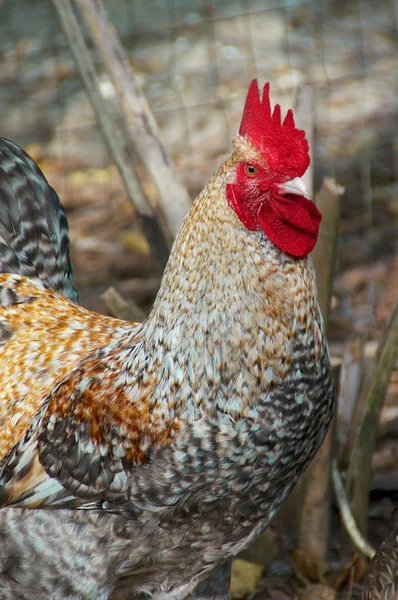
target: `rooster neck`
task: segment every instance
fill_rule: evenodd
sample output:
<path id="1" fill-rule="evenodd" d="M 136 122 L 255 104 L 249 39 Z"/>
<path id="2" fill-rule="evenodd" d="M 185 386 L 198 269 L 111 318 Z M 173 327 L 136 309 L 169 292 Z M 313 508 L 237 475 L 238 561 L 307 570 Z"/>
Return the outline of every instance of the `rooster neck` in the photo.
<path id="1" fill-rule="evenodd" d="M 226 176 L 234 162 L 232 157 L 220 169 L 197 199 L 174 245 L 153 310 L 144 327 L 143 336 L 146 356 L 151 356 L 149 368 L 156 377 L 156 397 L 172 398 L 188 412 L 188 418 L 194 419 L 218 402 L 225 402 L 225 412 L 246 414 L 263 389 L 286 376 L 291 360 L 293 337 L 309 330 L 312 339 L 312 321 L 318 314 L 312 266 L 308 260 L 298 260 L 282 252 L 270 242 L 263 232 L 247 230 L 227 203 L 225 194 Z"/>

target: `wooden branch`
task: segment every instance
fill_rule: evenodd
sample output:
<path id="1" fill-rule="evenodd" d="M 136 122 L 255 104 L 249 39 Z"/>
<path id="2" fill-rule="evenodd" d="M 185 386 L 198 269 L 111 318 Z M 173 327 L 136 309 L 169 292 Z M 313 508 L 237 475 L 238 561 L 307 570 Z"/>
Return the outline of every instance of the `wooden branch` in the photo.
<path id="1" fill-rule="evenodd" d="M 374 548 L 369 544 L 359 531 L 349 505 L 340 473 L 338 468 L 337 461 L 333 458 L 332 465 L 332 478 L 336 499 L 341 517 L 345 528 L 354 546 L 363 554 L 368 558 L 372 559 L 376 552 Z"/>
<path id="2" fill-rule="evenodd" d="M 190 208 L 191 201 L 187 191 L 181 182 L 161 141 L 156 121 L 134 75 L 127 56 L 116 31 L 109 19 L 101 0 L 75 0 L 78 6 L 115 89 L 118 97 L 121 115 L 123 119 L 128 148 L 132 149 L 141 161 L 143 168 L 148 172 L 156 193 L 155 201 L 160 205 L 171 238 L 175 237 L 182 223 L 183 218 Z"/>
<path id="3" fill-rule="evenodd" d="M 347 490 L 354 517 L 361 532 L 366 536 L 367 528 L 367 520 L 369 496 L 369 486 L 371 474 L 371 462 L 374 449 L 377 429 L 381 410 L 383 406 L 388 385 L 396 360 L 398 349 L 398 301 L 393 310 L 380 342 L 370 383 L 365 394 L 366 398 L 363 416 L 359 427 L 350 461 L 347 478 Z"/>
<path id="4" fill-rule="evenodd" d="M 357 424 L 355 416 L 359 410 L 360 402 L 360 389 L 363 378 L 364 364 L 364 357 L 366 345 L 366 336 L 361 332 L 356 332 L 350 339 L 344 352 L 340 373 L 339 390 L 339 400 L 337 428 L 337 452 L 339 459 L 339 463 L 347 467 L 353 444 L 350 438 L 353 438 L 353 422 Z"/>
<path id="5" fill-rule="evenodd" d="M 298 548 L 316 555 L 320 560 L 326 560 L 329 539 L 330 517 L 330 467 L 333 444 L 333 427 L 331 427 L 319 451 L 301 481 L 300 488 L 300 493 L 298 527 Z M 332 179 L 326 177 L 315 199 L 317 205 L 322 214 L 322 220 L 317 245 L 314 250 L 312 257 L 317 277 L 318 297 L 325 324 L 325 332 L 327 330 L 333 278 L 335 270 L 339 217 L 340 213 L 339 198 L 345 190 Z"/>
<path id="6" fill-rule="evenodd" d="M 321 560 L 326 560 L 329 543 L 330 531 L 330 463 L 332 452 L 334 436 L 333 422 L 324 440 L 315 457 L 300 482 L 300 496 L 298 518 L 297 547 L 301 550 L 315 555 Z"/>
<path id="7" fill-rule="evenodd" d="M 318 299 L 325 325 L 325 330 L 328 331 L 329 313 L 336 262 L 337 251 L 338 231 L 340 216 L 340 203 L 339 199 L 343 194 L 345 190 L 333 178 L 325 177 L 320 190 L 316 195 L 315 202 L 322 215 L 322 220 L 317 243 L 312 254 L 312 259 L 316 273 L 318 295 Z"/>
<path id="8" fill-rule="evenodd" d="M 73 10 L 70 0 L 51 0 L 58 16 L 72 54 L 76 62 L 84 85 L 91 102 L 99 123 L 106 143 L 124 181 L 128 195 L 141 221 L 143 230 L 160 265 L 164 267 L 167 261 L 170 247 L 163 225 L 158 219 L 156 213 L 148 201 L 142 187 L 140 179 L 134 169 L 132 160 L 128 153 L 126 137 L 124 131 L 114 120 L 101 94 L 93 62 L 85 43 L 81 29 Z"/>
<path id="9" fill-rule="evenodd" d="M 119 319 L 135 322 L 142 322 L 146 317 L 144 312 L 133 300 L 126 301 L 114 287 L 109 287 L 101 296 L 101 297 L 107 306 L 113 316 Z"/>
<path id="10" fill-rule="evenodd" d="M 147 303 L 149 299 L 153 300 L 159 290 L 161 279 L 158 277 L 149 277 L 145 278 L 141 278 L 125 279 L 119 282 L 118 286 L 121 291 L 121 293 L 130 298 L 134 298 L 138 303 Z"/>

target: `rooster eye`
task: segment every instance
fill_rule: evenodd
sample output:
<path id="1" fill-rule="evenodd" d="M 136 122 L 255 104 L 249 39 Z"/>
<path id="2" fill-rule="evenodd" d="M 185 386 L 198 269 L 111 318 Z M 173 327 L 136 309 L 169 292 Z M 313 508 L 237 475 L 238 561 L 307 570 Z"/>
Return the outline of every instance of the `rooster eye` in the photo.
<path id="1" fill-rule="evenodd" d="M 254 166 L 250 164 L 246 164 L 244 168 L 246 175 L 250 177 L 254 177 L 257 173 L 258 169 Z"/>

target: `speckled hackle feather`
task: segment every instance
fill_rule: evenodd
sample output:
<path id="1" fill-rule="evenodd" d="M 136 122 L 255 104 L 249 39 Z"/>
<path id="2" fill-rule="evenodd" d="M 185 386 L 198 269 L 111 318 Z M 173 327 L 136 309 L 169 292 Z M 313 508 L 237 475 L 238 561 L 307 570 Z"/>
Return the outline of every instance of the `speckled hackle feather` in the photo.
<path id="1" fill-rule="evenodd" d="M 267 159 L 247 136 L 237 136 L 234 151 L 199 195 L 175 242 L 153 310 L 144 324 L 134 326 L 94 315 L 20 277 L 4 274 L 0 280 L 8 300 L 0 312 L 0 321 L 6 332 L 0 350 L 0 363 L 11 365 L 16 355 L 22 368 L 30 373 L 12 388 L 6 371 L 0 372 L 0 395 L 4 418 L 2 427 L 7 444 L 0 467 L 0 502 L 6 506 L 55 508 L 97 508 L 81 531 L 83 553 L 90 561 L 75 561 L 87 576 L 66 580 L 75 592 L 66 595 L 61 585 L 47 585 L 53 599 L 107 599 L 119 576 L 129 576 L 129 593 L 145 592 L 157 600 L 184 599 L 218 567 L 249 544 L 268 524 L 323 440 L 332 413 L 333 391 L 326 342 L 316 297 L 315 278 L 309 258 L 298 259 L 280 250 L 261 230 L 249 231 L 226 201 L 226 187 L 242 161 Z M 21 413 L 26 402 L 27 419 L 13 421 L 11 407 L 14 403 Z M 101 543 L 88 551 L 88 538 L 101 529 Z M 11 600 L 17 597 L 11 579 L 4 584 Z M 68 564 L 72 560 L 66 548 L 57 549 Z M 34 368 L 41 353 L 47 355 L 42 368 Z M 228 581 L 224 578 L 220 595 L 226 598 Z M 112 512 L 105 522 L 98 511 Z M 45 335 L 37 333 L 44 322 Z M 51 555 L 49 564 L 59 564 Z"/>

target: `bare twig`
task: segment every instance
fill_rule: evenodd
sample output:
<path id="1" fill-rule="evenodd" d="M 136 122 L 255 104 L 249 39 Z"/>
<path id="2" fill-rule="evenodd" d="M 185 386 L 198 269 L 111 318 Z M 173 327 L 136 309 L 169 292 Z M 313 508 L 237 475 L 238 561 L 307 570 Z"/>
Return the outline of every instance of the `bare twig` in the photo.
<path id="1" fill-rule="evenodd" d="M 140 179 L 135 172 L 131 158 L 128 153 L 126 137 L 122 128 L 114 121 L 106 103 L 101 95 L 93 62 L 85 43 L 81 29 L 73 10 L 70 0 L 52 0 L 70 48 L 80 72 L 81 77 L 100 125 L 105 140 L 125 183 L 128 195 L 141 221 L 144 232 L 159 263 L 164 267 L 167 261 L 169 250 L 169 243 L 162 224 L 158 219 L 154 210 L 148 201 L 142 187 Z"/>
<path id="2" fill-rule="evenodd" d="M 300 495 L 297 542 L 298 548 L 315 555 L 322 560 L 326 560 L 330 533 L 330 461 L 332 452 L 334 435 L 333 422 L 327 435 L 311 464 L 301 480 L 300 487 Z"/>
<path id="3" fill-rule="evenodd" d="M 97 50 L 103 61 L 117 94 L 121 113 L 124 123 L 128 149 L 133 149 L 150 176 L 156 192 L 154 200 L 159 203 L 171 238 L 175 237 L 181 225 L 183 218 L 190 208 L 191 202 L 187 191 L 180 180 L 162 143 L 155 119 L 143 93 L 134 75 L 126 54 L 115 29 L 109 19 L 101 0 L 75 0 L 78 5 L 86 24 L 95 43 Z"/>
<path id="4" fill-rule="evenodd" d="M 398 349 L 398 301 L 393 310 L 380 342 L 370 383 L 365 395 L 366 399 L 363 416 L 360 423 L 349 465 L 347 480 L 347 489 L 351 504 L 354 517 L 362 533 L 366 534 L 369 495 L 368 491 L 371 473 L 371 463 L 380 413 L 383 405 L 388 385 L 394 366 Z"/>
<path id="5" fill-rule="evenodd" d="M 330 521 L 330 466 L 333 442 L 332 427 L 317 454 L 301 482 L 300 514 L 298 520 L 298 547 L 317 556 L 322 560 L 326 560 L 328 544 Z M 340 213 L 339 198 L 345 190 L 332 179 L 325 177 L 321 189 L 316 196 L 316 203 L 323 216 L 317 244 L 312 256 L 316 272 L 319 302 L 327 331 L 332 285 L 335 268 L 339 218 Z"/>
<path id="6" fill-rule="evenodd" d="M 133 300 L 126 301 L 114 287 L 110 287 L 100 296 L 106 304 L 112 315 L 117 318 L 128 321 L 137 322 L 142 322 L 146 316 L 144 312 Z"/>
<path id="7" fill-rule="evenodd" d="M 339 197 L 342 196 L 345 190 L 333 178 L 325 177 L 320 190 L 316 195 L 315 200 L 316 204 L 322 215 L 322 221 L 319 233 L 317 244 L 312 254 L 312 259 L 316 273 L 319 305 L 321 309 L 325 325 L 325 330 L 328 331 L 329 313 L 332 291 L 333 279 L 335 271 L 338 233 L 339 222 L 340 218 L 340 206 Z"/>
<path id="8" fill-rule="evenodd" d="M 332 478 L 336 499 L 341 517 L 346 530 L 353 544 L 362 554 L 371 559 L 376 554 L 375 550 L 366 540 L 362 535 L 357 526 L 349 505 L 337 463 L 336 459 L 333 459 L 332 464 Z"/>

